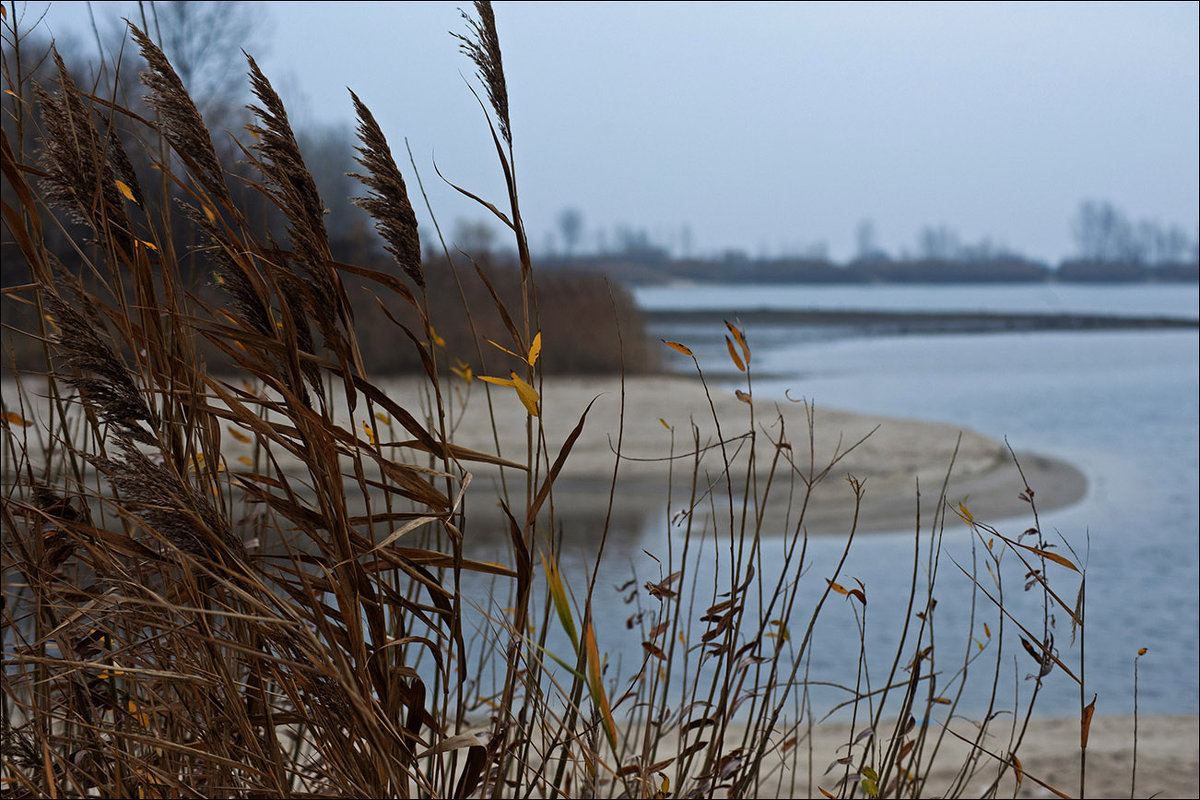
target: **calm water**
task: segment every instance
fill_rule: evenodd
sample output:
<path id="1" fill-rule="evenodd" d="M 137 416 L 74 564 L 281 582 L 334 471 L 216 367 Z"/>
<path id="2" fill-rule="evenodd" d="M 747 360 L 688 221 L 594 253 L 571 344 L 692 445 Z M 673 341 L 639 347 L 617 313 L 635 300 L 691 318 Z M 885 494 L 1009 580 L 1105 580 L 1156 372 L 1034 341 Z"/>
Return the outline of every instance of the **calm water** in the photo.
<path id="1" fill-rule="evenodd" d="M 1011 442 L 1014 448 L 1063 458 L 1077 465 L 1090 481 L 1088 495 L 1077 506 L 1042 515 L 1043 531 L 1061 531 L 1088 564 L 1086 681 L 1102 714 L 1132 710 L 1132 660 L 1139 647 L 1150 648 L 1140 667 L 1140 708 L 1146 712 L 1200 712 L 1200 599 L 1200 513 L 1198 499 L 1200 436 L 1200 336 L 1195 332 L 1162 331 L 911 336 L 871 338 L 843 331 L 825 337 L 799 336 L 785 329 L 749 331 L 757 371 L 780 377 L 755 384 L 756 398 L 790 390 L 819 404 L 871 413 L 956 423 Z M 1145 285 L 1118 287 L 1036 285 L 1009 287 L 699 287 L 640 289 L 636 297 L 646 308 L 826 308 L 888 310 L 1074 311 L 1198 317 L 1198 287 Z M 867 586 L 879 654 L 886 652 L 890 608 L 904 610 L 914 534 L 909 530 L 860 538 L 844 574 L 858 576 Z M 665 512 L 650 511 L 639 532 L 616 532 L 620 555 L 605 563 L 603 573 L 613 584 L 625 579 L 632 563 L 647 578 L 654 563 L 637 551 L 664 552 L 669 526 Z M 855 664 L 858 654 L 853 618 L 835 608 L 818 633 L 814 670 Z M 937 584 L 938 612 L 953 641 L 962 641 L 970 592 L 952 563 L 944 558 Z M 1038 707 L 1042 714 L 1072 714 L 1078 711 L 1078 693 L 1054 671 Z M 810 544 L 813 577 L 832 567 L 841 542 L 823 538 Z M 1032 683 L 1019 680 L 1034 663 L 1017 650 L 1007 665 L 1008 692 L 1028 693 Z M 970 560 L 969 536 L 958 526 L 946 536 L 945 549 L 959 561 Z M 610 642 L 631 638 L 614 614 L 600 636 Z M 700 352 L 701 362 L 723 371 L 729 358 L 721 351 Z M 1020 533 L 1032 520 L 988 520 L 1010 535 Z M 1018 580 L 1008 584 L 1006 597 L 1019 607 L 1035 599 L 1022 594 Z M 1061 624 L 1058 647 L 1074 660 L 1065 624 Z M 968 690 L 967 706 L 983 704 L 983 690 Z M 637 657 L 633 640 L 628 657 Z"/>
<path id="2" fill-rule="evenodd" d="M 638 304 L 645 309 L 736 309 L 742 311 L 761 309 L 863 310 L 886 311 L 976 311 L 1026 313 L 1071 313 L 1166 316 L 1194 319 L 1200 318 L 1198 286 L 1174 284 L 1139 284 L 1127 286 L 1080 284 L 1035 283 L 990 286 L 966 285 L 807 286 L 803 285 L 743 285 L 642 287 L 633 291 Z"/>

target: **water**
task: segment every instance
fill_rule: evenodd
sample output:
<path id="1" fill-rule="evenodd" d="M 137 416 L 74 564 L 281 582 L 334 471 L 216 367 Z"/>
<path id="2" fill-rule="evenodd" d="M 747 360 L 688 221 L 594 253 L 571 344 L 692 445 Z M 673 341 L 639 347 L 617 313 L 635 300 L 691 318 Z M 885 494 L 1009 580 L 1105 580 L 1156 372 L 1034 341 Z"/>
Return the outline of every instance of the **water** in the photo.
<path id="1" fill-rule="evenodd" d="M 956 423 L 1011 442 L 1014 449 L 1058 457 L 1074 463 L 1088 477 L 1089 492 L 1078 505 L 1042 515 L 1042 530 L 1061 532 L 1088 563 L 1086 682 L 1101 714 L 1132 711 L 1133 658 L 1140 647 L 1150 648 L 1140 667 L 1140 709 L 1150 712 L 1196 714 L 1200 709 L 1200 600 L 1200 513 L 1198 499 L 1200 436 L 1200 338 L 1195 331 L 1049 332 L 868 338 L 853 330 L 800 331 L 775 328 L 748 331 L 758 372 L 776 377 L 755 384 L 756 397 L 797 393 L 824 405 L 875 414 Z M 1110 287 L 1041 284 L 1028 286 L 698 287 L 638 289 L 635 296 L 647 308 L 738 310 L 781 308 L 1109 313 L 1198 318 L 1198 287 L 1145 285 Z M 858 576 L 868 586 L 873 609 L 904 608 L 913 540 L 912 530 L 860 538 L 845 574 Z M 945 562 L 938 580 L 941 622 L 965 622 L 968 591 L 951 563 Z M 1053 672 L 1037 709 L 1043 714 L 1068 715 L 1078 710 L 1078 693 Z M 857 637 L 835 636 L 819 644 L 824 665 L 855 664 Z M 665 520 L 653 515 L 634 546 L 660 553 L 664 540 Z M 817 569 L 835 559 L 842 542 L 824 538 L 811 544 Z M 946 549 L 960 561 L 970 559 L 969 539 L 961 529 L 946 541 Z M 728 369 L 723 344 L 699 354 L 703 365 Z M 988 520 L 1014 536 L 1031 520 Z M 1006 600 L 1020 606 L 1034 600 L 1010 584 Z M 689 329 L 655 332 L 688 343 Z M 1059 647 L 1069 652 L 1066 623 L 1060 622 Z M 833 619 L 826 633 L 854 621 Z M 966 706 L 983 703 L 982 695 L 968 696 Z M 1028 693 L 1031 684 L 1018 682 L 1017 692 Z"/>
<path id="2" fill-rule="evenodd" d="M 753 284 L 638 287 L 633 292 L 639 306 L 647 310 L 735 309 L 742 311 L 773 309 L 840 310 L 863 310 L 896 312 L 977 311 L 997 313 L 1057 313 L 1168 316 L 1194 320 L 1200 318 L 1200 287 L 1193 284 L 1152 284 L 1114 285 L 1037 283 L 993 285 L 834 285 L 830 286 Z"/>

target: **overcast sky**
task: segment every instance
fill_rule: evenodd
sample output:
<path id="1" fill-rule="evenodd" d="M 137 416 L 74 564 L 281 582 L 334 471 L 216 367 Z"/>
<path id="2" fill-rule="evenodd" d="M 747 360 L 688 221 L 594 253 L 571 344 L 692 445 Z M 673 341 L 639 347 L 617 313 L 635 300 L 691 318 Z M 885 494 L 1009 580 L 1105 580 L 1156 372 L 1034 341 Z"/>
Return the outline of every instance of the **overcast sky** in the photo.
<path id="1" fill-rule="evenodd" d="M 1075 251 L 1070 222 L 1083 199 L 1108 200 L 1132 218 L 1179 225 L 1196 238 L 1200 210 L 1200 4 L 1184 3 L 913 4 L 496 2 L 495 9 L 509 91 L 522 209 L 534 248 L 545 246 L 563 207 L 579 208 L 588 231 L 641 228 L 677 247 L 689 226 L 693 254 L 739 248 L 751 255 L 775 255 L 825 242 L 836 260 L 853 257 L 859 221 L 873 219 L 879 245 L 890 251 L 913 250 L 921 227 L 944 224 L 969 243 L 986 237 L 1032 257 L 1055 262 Z M 296 123 L 352 124 L 349 86 L 371 107 L 400 158 L 407 137 L 443 228 L 460 218 L 486 218 L 440 183 L 432 168 L 434 161 L 448 179 L 498 202 L 504 195 L 483 113 L 466 87 L 474 71 L 449 34 L 466 30 L 458 11 L 468 3 L 272 2 L 255 4 L 261 23 L 243 43 L 277 86 Z M 58 2 L 45 19 L 56 36 L 87 30 L 88 4 Z M 131 13 L 131 3 L 92 3 L 100 19 Z"/>

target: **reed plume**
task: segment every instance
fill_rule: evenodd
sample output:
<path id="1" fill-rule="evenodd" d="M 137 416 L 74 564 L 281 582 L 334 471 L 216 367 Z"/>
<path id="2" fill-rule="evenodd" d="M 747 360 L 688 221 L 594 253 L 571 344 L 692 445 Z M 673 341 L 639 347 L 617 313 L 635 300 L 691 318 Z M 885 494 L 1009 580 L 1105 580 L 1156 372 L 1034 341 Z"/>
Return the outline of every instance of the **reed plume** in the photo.
<path id="1" fill-rule="evenodd" d="M 408 197 L 405 182 L 394 160 L 385 136 L 369 110 L 353 92 L 350 92 L 358 119 L 359 153 L 355 160 L 367 170 L 367 175 L 352 174 L 370 190 L 369 196 L 353 198 L 353 203 L 368 212 L 376 220 L 376 228 L 386 243 L 385 247 L 405 273 L 420 288 L 424 290 L 426 283 L 421 261 L 421 246 L 416 217 Z"/>
<path id="2" fill-rule="evenodd" d="M 160 48 L 140 29 L 132 23 L 127 24 L 149 69 L 141 74 L 141 80 L 151 91 L 146 102 L 161 115 L 160 129 L 175 152 L 188 161 L 193 174 L 214 199 L 226 207 L 232 203 L 228 187 L 207 126 L 183 83 Z"/>
<path id="3" fill-rule="evenodd" d="M 57 68 L 59 88 L 53 95 L 38 84 L 34 86 L 35 97 L 42 112 L 46 132 L 41 141 L 42 182 L 47 203 L 64 210 L 74 219 L 87 225 L 100 240 L 107 233 L 113 244 L 128 248 L 131 243 L 132 232 L 113 168 L 106 155 L 114 138 L 98 131 L 93 115 L 83 101 L 81 93 L 56 49 L 51 52 Z"/>
<path id="4" fill-rule="evenodd" d="M 453 34 L 460 42 L 460 50 L 477 66 L 477 77 L 485 88 L 492 107 L 497 117 L 497 122 L 502 138 L 511 148 L 512 142 L 509 111 L 509 100 L 494 13 L 489 0 L 477 0 L 474 4 L 478 19 L 473 18 L 464 11 L 462 15 L 473 36 Z"/>

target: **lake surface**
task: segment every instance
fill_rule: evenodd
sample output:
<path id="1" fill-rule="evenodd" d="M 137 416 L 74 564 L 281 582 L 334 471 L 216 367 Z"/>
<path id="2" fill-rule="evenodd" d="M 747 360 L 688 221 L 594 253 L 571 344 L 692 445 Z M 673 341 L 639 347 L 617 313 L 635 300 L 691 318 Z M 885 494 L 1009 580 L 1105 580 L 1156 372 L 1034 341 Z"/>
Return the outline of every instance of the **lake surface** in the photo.
<path id="1" fill-rule="evenodd" d="M 691 310 L 736 308 L 741 311 L 766 309 L 859 310 L 900 312 L 975 311 L 998 313 L 1055 313 L 1166 316 L 1200 320 L 1197 285 L 1144 283 L 1120 285 L 1046 283 L 986 285 L 775 285 L 771 284 L 659 286 L 634 288 L 633 293 L 639 306 L 647 310 Z"/>
<path id="2" fill-rule="evenodd" d="M 1150 648 L 1140 665 L 1139 701 L 1142 712 L 1200 713 L 1200 502 L 1200 390 L 1200 335 L 1192 331 L 1046 332 L 871 337 L 854 330 L 805 331 L 749 328 L 755 370 L 771 377 L 754 383 L 755 397 L 805 396 L 817 404 L 869 413 L 959 424 L 1010 442 L 1014 449 L 1058 457 L 1074 463 L 1089 479 L 1088 495 L 1076 506 L 1041 515 L 1042 529 L 1049 538 L 1061 531 L 1087 565 L 1086 679 L 1088 696 L 1098 692 L 1097 713 L 1127 713 L 1133 709 L 1133 658 L 1140 647 Z M 637 289 L 634 296 L 645 309 L 706 309 L 737 312 L 762 308 L 914 311 L 1065 312 L 1198 318 L 1200 294 L 1196 285 L 1093 286 L 1040 284 L 1024 286 L 699 286 Z M 867 585 L 883 654 L 890 628 L 886 610 L 904 607 L 912 555 L 913 530 L 859 537 L 843 575 L 858 577 Z M 601 573 L 615 583 L 628 577 L 631 562 L 643 570 L 654 563 L 631 555 L 641 549 L 663 553 L 670 526 L 664 512 L 651 512 L 639 534 L 620 533 L 621 556 L 606 563 Z M 856 664 L 858 647 L 853 618 L 834 609 L 818 632 L 814 668 Z M 940 620 L 953 630 L 956 616 L 965 627 L 969 586 L 946 559 L 937 582 Z M 1079 693 L 1054 670 L 1036 709 L 1043 715 L 1077 714 Z M 729 371 L 721 330 L 700 335 L 699 361 L 717 373 Z M 814 577 L 831 568 L 842 542 L 828 537 L 809 543 Z M 970 559 L 970 536 L 959 525 L 947 531 L 944 549 L 960 561 Z M 1025 697 L 1033 682 L 1019 680 L 1034 662 L 1009 660 L 1008 681 Z M 987 520 L 1012 537 L 1033 523 L 1029 520 Z M 694 330 L 655 330 L 654 335 L 690 344 Z M 1023 594 L 1019 582 L 1005 596 L 1019 607 L 1035 599 Z M 1066 626 L 1060 620 L 1058 647 L 1074 660 Z M 985 694 L 967 692 L 964 711 L 985 703 Z M 608 642 L 621 638 L 615 619 L 609 632 Z"/>

